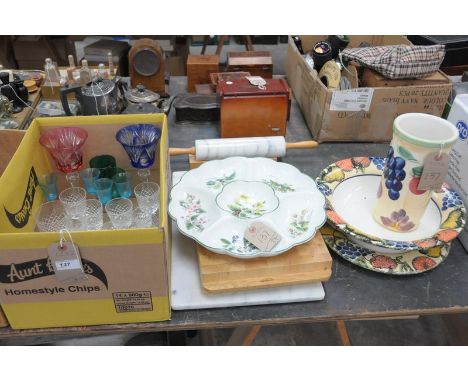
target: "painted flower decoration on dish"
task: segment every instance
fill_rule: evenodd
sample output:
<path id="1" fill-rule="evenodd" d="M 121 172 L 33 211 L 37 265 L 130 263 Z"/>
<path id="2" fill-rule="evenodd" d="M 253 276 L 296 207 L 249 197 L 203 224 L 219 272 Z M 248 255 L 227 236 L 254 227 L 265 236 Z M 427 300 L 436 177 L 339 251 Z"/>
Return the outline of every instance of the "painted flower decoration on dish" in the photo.
<path id="1" fill-rule="evenodd" d="M 266 184 L 267 184 L 274 189 L 274 190 L 282 193 L 293 192 L 295 191 L 294 187 L 292 185 L 285 183 L 281 183 L 276 181 L 272 179 L 268 180 L 263 179 L 262 181 Z"/>
<path id="2" fill-rule="evenodd" d="M 179 201 L 180 205 L 184 209 L 186 214 L 183 217 L 185 225 L 188 230 L 195 230 L 200 232 L 204 230 L 204 226 L 207 222 L 206 218 L 201 216 L 207 212 L 201 207 L 200 200 L 196 198 L 194 194 L 187 193 L 185 199 Z"/>
<path id="3" fill-rule="evenodd" d="M 242 238 L 238 235 L 234 235 L 230 240 L 223 238 L 220 239 L 224 248 L 229 251 L 242 255 L 249 254 L 253 254 L 259 252 L 258 248 L 244 238 Z"/>
<path id="4" fill-rule="evenodd" d="M 384 225 L 392 229 L 399 231 L 409 231 L 416 225 L 408 219 L 410 217 L 406 215 L 406 210 L 400 209 L 401 210 L 392 212 L 390 217 L 381 216 L 381 220 Z"/>
<path id="5" fill-rule="evenodd" d="M 207 181 L 206 184 L 208 187 L 216 190 L 221 188 L 225 185 L 235 180 L 236 174 L 234 170 L 231 174 L 227 175 L 223 175 L 222 177 L 212 178 Z"/>
<path id="6" fill-rule="evenodd" d="M 302 235 L 309 230 L 309 209 L 303 209 L 299 214 L 297 213 L 292 214 L 290 221 L 288 230 L 290 235 L 295 238 Z"/>
<path id="7" fill-rule="evenodd" d="M 263 215 L 266 211 L 265 206 L 265 201 L 258 201 L 245 194 L 241 194 L 233 203 L 228 205 L 228 209 L 229 208 L 233 216 L 249 219 L 259 217 Z"/>
<path id="8" fill-rule="evenodd" d="M 390 240 L 368 235 L 350 225 L 334 210 L 333 203 L 334 191 L 341 183 L 357 176 L 382 176 L 382 163 L 389 161 L 383 158 L 371 157 L 369 167 L 355 164 L 360 160 L 349 160 L 339 161 L 344 170 L 338 166 L 338 162 L 332 164 L 323 169 L 316 180 L 320 190 L 326 198 L 327 217 L 329 222 L 349 236 L 375 246 L 398 251 L 404 250 L 408 251 L 428 248 L 435 246 L 443 246 L 453 240 L 462 230 L 466 220 L 466 210 L 464 205 L 457 193 L 444 184 L 440 191 L 432 193 L 432 200 L 439 210 L 441 218 L 439 229 L 432 236 L 409 241 L 400 241 Z M 396 216 L 384 217 L 387 224 L 407 224 L 406 228 L 413 223 L 406 221 L 405 216 L 397 212 Z M 403 149 L 398 153 L 404 160 L 417 161 L 414 157 Z M 391 146 L 387 156 L 396 157 Z M 354 169 L 349 168 L 352 162 Z M 378 189 L 377 194 L 384 191 Z M 396 174 L 390 175 L 397 179 Z M 392 164 L 396 169 L 397 163 Z M 398 174 L 401 179 L 403 174 Z"/>

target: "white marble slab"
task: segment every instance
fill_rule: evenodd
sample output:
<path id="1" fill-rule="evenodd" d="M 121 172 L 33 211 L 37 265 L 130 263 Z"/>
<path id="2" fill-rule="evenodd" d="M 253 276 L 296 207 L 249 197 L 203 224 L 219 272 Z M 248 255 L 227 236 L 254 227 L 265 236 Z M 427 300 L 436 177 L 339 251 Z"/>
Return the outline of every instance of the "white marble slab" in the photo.
<path id="1" fill-rule="evenodd" d="M 172 223 L 172 291 L 171 302 L 173 310 L 214 308 L 240 306 L 272 304 L 280 303 L 314 301 L 321 300 L 326 296 L 321 282 L 287 287 L 282 287 L 218 294 L 208 294 L 204 293 L 201 285 L 198 266 L 198 259 L 195 247 L 194 241 L 179 233 L 176 224 Z M 173 177 L 173 184 L 177 183 L 183 172 L 174 172 Z"/>

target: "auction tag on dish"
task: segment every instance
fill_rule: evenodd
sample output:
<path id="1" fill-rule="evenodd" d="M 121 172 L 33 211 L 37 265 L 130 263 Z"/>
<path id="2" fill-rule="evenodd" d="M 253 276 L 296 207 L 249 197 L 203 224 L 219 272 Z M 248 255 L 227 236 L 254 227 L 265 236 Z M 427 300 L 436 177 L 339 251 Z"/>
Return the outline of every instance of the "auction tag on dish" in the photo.
<path id="1" fill-rule="evenodd" d="M 260 222 L 254 222 L 248 226 L 244 234 L 244 238 L 262 251 L 270 251 L 281 241 L 281 237 L 279 233 L 269 226 L 264 223 Z"/>
<path id="2" fill-rule="evenodd" d="M 439 153 L 431 153 L 425 158 L 423 170 L 421 176 L 418 187 L 418 190 L 436 190 L 440 189 L 445 179 L 448 172 L 449 164 L 449 156 L 445 153 L 437 154 Z"/>
<path id="3" fill-rule="evenodd" d="M 73 243 L 65 241 L 64 242 L 51 244 L 48 249 L 49 258 L 57 278 L 60 282 L 72 282 L 85 280 L 87 278 L 84 272 L 78 247 Z"/>
<path id="4" fill-rule="evenodd" d="M 330 111 L 369 111 L 372 101 L 374 89 L 372 88 L 356 88 L 358 89 L 342 90 L 341 91 L 337 90 L 333 91 L 330 106 Z"/>

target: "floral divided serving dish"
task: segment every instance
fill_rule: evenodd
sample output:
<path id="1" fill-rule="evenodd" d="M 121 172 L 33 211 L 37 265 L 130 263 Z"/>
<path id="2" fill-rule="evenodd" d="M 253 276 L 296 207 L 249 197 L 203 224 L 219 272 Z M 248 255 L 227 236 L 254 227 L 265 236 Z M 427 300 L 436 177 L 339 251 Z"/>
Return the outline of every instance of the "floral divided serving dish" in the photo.
<path id="1" fill-rule="evenodd" d="M 264 158 L 231 157 L 227 159 L 208 161 L 198 168 L 185 173 L 179 182 L 172 188 L 168 214 L 176 221 L 179 230 L 212 252 L 243 258 L 253 258 L 263 256 L 274 256 L 282 253 L 297 245 L 304 243 L 313 238 L 316 232 L 326 221 L 325 208 L 325 199 L 312 179 L 291 165 Z M 262 222 L 274 229 L 282 238 L 270 252 L 260 250 L 244 238 L 244 233 L 252 222 Z"/>
<path id="2" fill-rule="evenodd" d="M 326 197 L 326 212 L 328 220 L 333 226 L 343 232 L 357 244 L 367 249 L 392 254 L 443 246 L 451 242 L 462 231 L 466 217 L 466 210 L 462 201 L 457 193 L 444 184 L 442 188 L 432 194 L 431 200 L 417 229 L 406 232 L 398 232 L 385 228 L 373 220 L 372 211 L 377 199 L 377 194 L 382 174 L 385 164 L 385 159 L 380 157 L 354 157 L 339 161 L 330 165 L 322 171 L 316 180 L 318 188 Z M 385 225 L 404 225 L 406 220 L 406 212 L 402 209 L 383 219 Z"/>

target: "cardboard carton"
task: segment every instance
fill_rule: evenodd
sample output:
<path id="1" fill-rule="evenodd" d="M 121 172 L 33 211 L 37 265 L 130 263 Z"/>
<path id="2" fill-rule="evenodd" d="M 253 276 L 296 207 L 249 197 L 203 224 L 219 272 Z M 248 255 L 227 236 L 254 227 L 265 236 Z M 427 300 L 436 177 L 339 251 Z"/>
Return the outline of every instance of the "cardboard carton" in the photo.
<path id="1" fill-rule="evenodd" d="M 452 149 L 450 156 L 449 171 L 447 180 L 451 187 L 456 191 L 467 208 L 468 206 L 468 94 L 461 94 L 456 97 L 454 101 L 449 115 L 447 120 L 455 125 L 459 131 L 459 138 Z M 468 252 L 468 225 L 466 225 L 460 234 L 459 239 Z"/>
<path id="2" fill-rule="evenodd" d="M 166 117 L 162 114 L 132 115 L 76 117 L 38 118 L 34 120 L 0 180 L 0 203 L 3 207 L 0 216 L 0 304 L 13 329 L 73 326 L 158 321 L 170 319 L 170 303 L 169 299 L 170 233 L 167 219 L 167 198 L 169 185 L 165 178 L 170 172 L 167 158 L 168 138 Z M 59 232 L 37 232 L 33 215 L 44 200 L 37 183 L 38 175 L 56 170 L 48 153 L 38 143 L 41 132 L 57 126 L 78 126 L 88 131 L 88 138 L 84 146 L 84 163 L 88 163 L 90 158 L 96 155 L 106 153 L 114 156 L 119 167 L 131 169 L 129 157 L 115 138 L 116 131 L 124 126 L 137 123 L 151 123 L 162 128 L 162 136 L 158 146 L 154 168 L 161 188 L 160 226 L 153 228 L 70 232 L 73 242 L 78 246 L 83 267 L 87 279 L 79 282 L 62 282 L 55 274 L 48 251 L 49 246 L 60 241 Z"/>
<path id="3" fill-rule="evenodd" d="M 354 89 L 350 91 L 328 90 L 320 80 L 316 71 L 308 65 L 290 37 L 288 44 L 286 68 L 287 79 L 295 97 L 301 108 L 308 127 L 316 140 L 321 142 L 328 141 L 354 141 L 387 142 L 391 140 L 392 134 L 392 124 L 395 117 L 401 114 L 411 112 L 421 112 L 441 116 L 447 99 L 451 91 L 452 85 L 449 79 L 445 77 L 445 82 L 433 84 L 387 87 L 371 87 Z M 368 42 L 373 46 L 386 45 L 411 44 L 404 36 L 350 36 L 349 47 L 357 47 L 362 42 Z M 326 39 L 325 35 L 301 36 L 304 52 L 310 51 L 315 42 Z M 350 66 L 341 72 L 350 80 L 353 88 L 357 88 L 357 74 L 354 67 Z M 358 109 L 351 110 L 347 107 L 342 107 L 341 99 L 353 96 Z M 367 102 L 360 102 L 363 98 Z"/>

